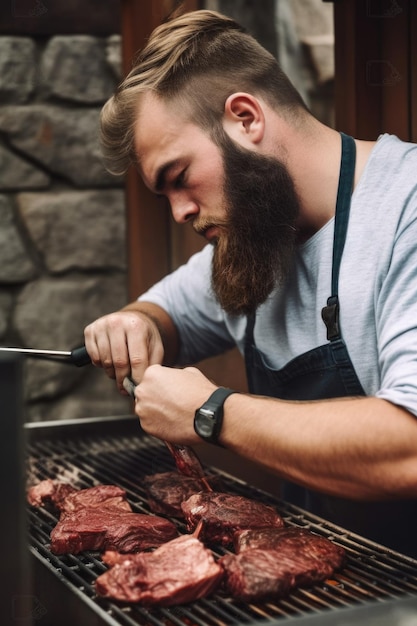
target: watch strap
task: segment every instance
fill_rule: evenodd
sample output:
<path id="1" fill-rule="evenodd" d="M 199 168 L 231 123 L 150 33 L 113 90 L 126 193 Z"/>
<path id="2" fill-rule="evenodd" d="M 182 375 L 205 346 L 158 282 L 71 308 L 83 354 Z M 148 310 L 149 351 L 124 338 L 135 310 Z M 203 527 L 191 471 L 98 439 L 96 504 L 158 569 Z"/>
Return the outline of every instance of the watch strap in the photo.
<path id="1" fill-rule="evenodd" d="M 198 435 L 205 440 L 218 445 L 218 440 L 222 426 L 223 420 L 224 410 L 223 406 L 225 401 L 231 394 L 238 393 L 234 390 L 224 387 L 220 387 L 212 393 L 208 399 L 195 413 L 194 427 Z"/>

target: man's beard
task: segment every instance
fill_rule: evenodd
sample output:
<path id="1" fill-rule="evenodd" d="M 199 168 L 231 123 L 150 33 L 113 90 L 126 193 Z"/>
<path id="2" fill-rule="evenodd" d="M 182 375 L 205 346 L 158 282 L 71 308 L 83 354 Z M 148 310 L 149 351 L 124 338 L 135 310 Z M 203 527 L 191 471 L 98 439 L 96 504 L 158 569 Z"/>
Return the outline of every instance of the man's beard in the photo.
<path id="1" fill-rule="evenodd" d="M 236 146 L 227 135 L 223 135 L 220 146 L 223 152 L 225 180 L 224 191 L 226 211 L 226 227 L 221 233 L 215 245 L 212 266 L 212 287 L 222 308 L 231 315 L 252 314 L 268 297 L 276 285 L 282 283 L 288 274 L 293 257 L 296 238 L 296 222 L 299 212 L 299 203 L 293 182 L 284 164 L 274 158 L 266 157 Z"/>

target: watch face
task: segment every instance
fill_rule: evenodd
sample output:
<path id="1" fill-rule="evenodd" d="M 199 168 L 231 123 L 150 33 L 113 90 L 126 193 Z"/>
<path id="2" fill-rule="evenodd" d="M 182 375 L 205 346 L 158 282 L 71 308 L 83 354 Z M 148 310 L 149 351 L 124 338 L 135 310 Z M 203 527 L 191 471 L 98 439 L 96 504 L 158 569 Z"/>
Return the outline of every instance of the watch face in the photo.
<path id="1" fill-rule="evenodd" d="M 196 412 L 195 421 L 195 426 L 197 433 L 203 438 L 208 438 L 212 437 L 213 433 L 213 429 L 215 424 L 214 417 L 215 416 L 214 411 L 205 408 L 201 408 Z"/>

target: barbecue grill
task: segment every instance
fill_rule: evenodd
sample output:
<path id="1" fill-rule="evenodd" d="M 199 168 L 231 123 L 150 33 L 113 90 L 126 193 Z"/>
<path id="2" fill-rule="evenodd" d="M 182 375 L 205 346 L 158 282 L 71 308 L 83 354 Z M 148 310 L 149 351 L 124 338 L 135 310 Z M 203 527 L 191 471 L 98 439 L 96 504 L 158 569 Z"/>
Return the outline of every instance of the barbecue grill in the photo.
<path id="1" fill-rule="evenodd" d="M 279 499 L 274 495 L 260 489 L 217 467 L 209 466 L 208 471 L 221 477 L 226 491 L 254 499 L 275 507 L 288 525 L 306 528 L 331 540 L 346 549 L 348 557 L 345 568 L 323 584 L 307 589 L 300 589 L 282 600 L 248 604 L 235 601 L 221 592 L 186 605 L 169 608 L 145 608 L 139 605 L 120 603 L 97 597 L 94 590 L 94 580 L 106 569 L 97 553 L 84 552 L 78 555 L 55 556 L 49 550 L 49 534 L 59 519 L 48 510 L 28 507 L 30 552 L 33 569 L 33 608 L 34 624 L 41 626 L 71 625 L 94 626 L 108 624 L 112 626 L 235 626 L 240 625 L 257 626 L 289 623 L 293 625 L 366 624 L 413 626 L 417 625 L 417 561 L 360 537 Z M 80 489 L 99 484 L 116 484 L 125 489 L 133 510 L 142 513 L 151 513 L 141 479 L 146 475 L 176 469 L 166 445 L 141 431 L 136 416 L 114 417 L 26 424 L 25 429 L 27 440 L 27 480 L 32 484 L 49 477 L 69 482 Z M 187 532 L 184 523 L 172 518 L 181 533 Z M 220 548 L 215 553 L 218 557 L 227 551 Z"/>

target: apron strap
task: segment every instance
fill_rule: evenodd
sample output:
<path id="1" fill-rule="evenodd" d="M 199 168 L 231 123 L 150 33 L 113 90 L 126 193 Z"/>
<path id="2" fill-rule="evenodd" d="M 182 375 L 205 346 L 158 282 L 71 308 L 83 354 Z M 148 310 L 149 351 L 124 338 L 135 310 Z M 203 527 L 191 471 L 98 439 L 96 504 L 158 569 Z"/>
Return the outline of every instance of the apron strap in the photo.
<path id="1" fill-rule="evenodd" d="M 340 266 L 346 238 L 355 168 L 356 154 L 356 146 L 353 138 L 340 132 L 342 143 L 342 154 L 336 205 L 334 232 L 331 295 L 327 301 L 327 305 L 322 310 L 322 317 L 327 329 L 327 339 L 331 341 L 340 339 L 338 285 Z"/>

